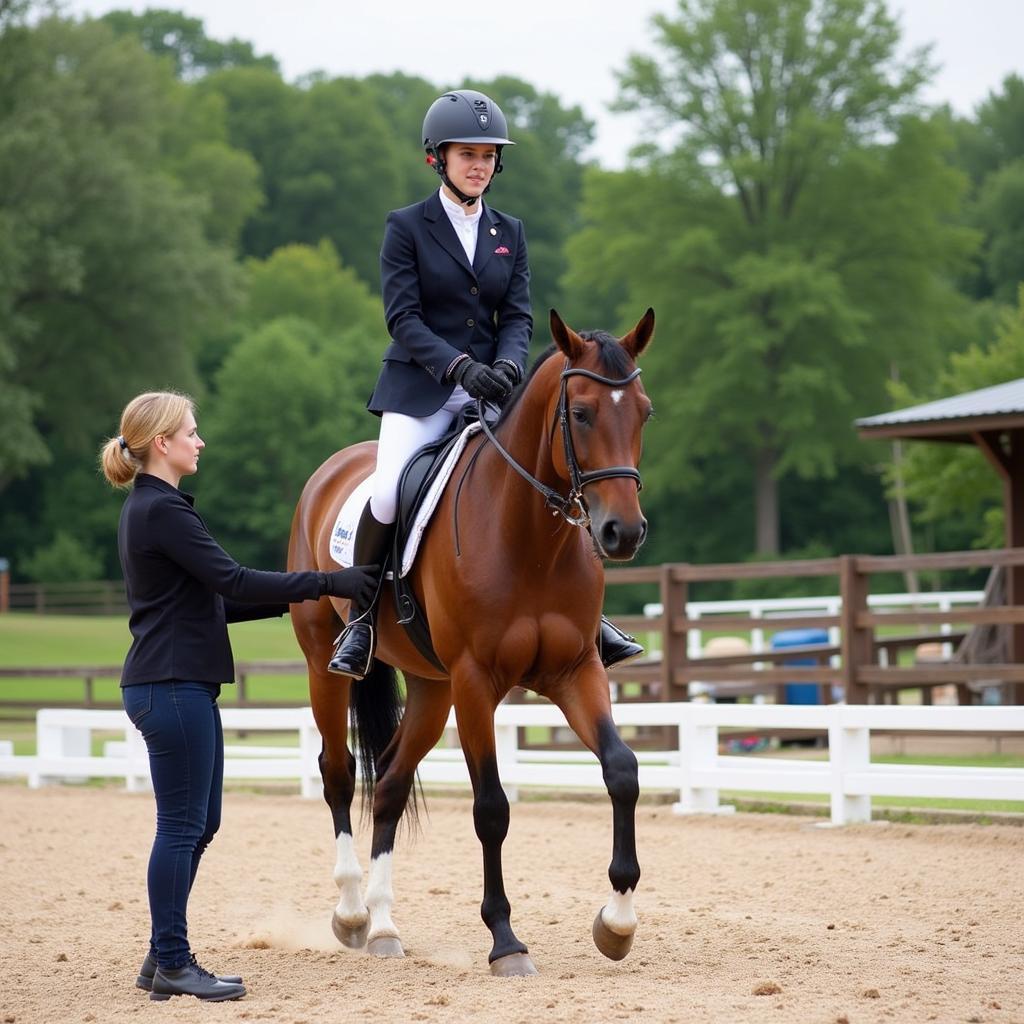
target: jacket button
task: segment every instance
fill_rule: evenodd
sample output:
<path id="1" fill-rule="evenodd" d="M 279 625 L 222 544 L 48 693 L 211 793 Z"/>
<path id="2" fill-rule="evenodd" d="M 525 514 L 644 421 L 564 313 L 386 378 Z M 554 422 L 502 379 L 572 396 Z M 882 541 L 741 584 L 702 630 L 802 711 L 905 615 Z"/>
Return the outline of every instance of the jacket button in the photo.
<path id="1" fill-rule="evenodd" d="M 466 321 L 466 325 L 469 327 L 473 327 L 475 324 L 475 320 L 472 318 L 468 318 Z"/>
<path id="2" fill-rule="evenodd" d="M 477 295 L 479 291 L 479 290 L 477 286 L 472 286 L 470 290 L 470 291 L 472 295 Z"/>

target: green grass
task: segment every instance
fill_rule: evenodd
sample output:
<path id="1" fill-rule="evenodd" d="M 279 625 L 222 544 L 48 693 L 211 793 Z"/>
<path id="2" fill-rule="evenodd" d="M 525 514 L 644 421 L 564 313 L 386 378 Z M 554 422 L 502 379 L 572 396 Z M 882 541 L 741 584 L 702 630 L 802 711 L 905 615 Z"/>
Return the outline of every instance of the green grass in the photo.
<path id="1" fill-rule="evenodd" d="M 1024 814 L 1024 801 L 955 799 L 945 798 L 873 797 L 871 806 L 881 808 L 913 808 L 984 813 Z M 944 754 L 897 755 L 872 755 L 871 764 L 958 766 L 989 768 L 1024 768 L 1024 756 L 1007 754 L 951 755 Z M 764 793 L 752 791 L 724 791 L 720 793 L 720 801 L 727 804 L 731 800 L 783 805 L 802 804 L 828 804 L 829 798 L 826 794 L 784 793 Z M 827 753 L 823 751 L 807 755 L 806 760 L 827 760 Z M 788 751 L 780 751 L 781 756 L 787 756 Z"/>
<path id="2" fill-rule="evenodd" d="M 987 813 L 1024 814 L 1024 801 L 951 799 L 947 798 L 897 797 L 871 797 L 872 808 L 913 808 L 954 811 L 983 814 Z M 829 797 L 824 794 L 778 793 L 766 793 L 755 791 L 731 791 L 721 790 L 720 803 L 727 804 L 734 800 L 769 805 L 776 804 L 783 808 L 803 804 L 828 805 Z"/>
<path id="3" fill-rule="evenodd" d="M 58 616 L 12 613 L 0 616 L 0 667 L 66 666 L 120 666 L 130 645 L 130 637 L 125 616 Z M 236 662 L 267 660 L 302 660 L 302 655 L 287 617 L 235 624 L 229 627 Z M 83 701 L 84 687 L 79 679 L 0 679 L 0 699 L 33 701 L 38 703 L 73 704 Z M 250 700 L 305 703 L 308 696 L 306 679 L 304 673 L 291 676 L 252 676 L 246 682 Z M 120 701 L 118 676 L 96 679 L 94 689 L 95 698 L 100 701 Z M 228 706 L 234 702 L 234 687 L 226 686 L 221 702 Z"/>
<path id="4" fill-rule="evenodd" d="M 76 665 L 120 665 L 130 645 L 126 616 L 64 616 L 11 613 L 0 617 L 0 666 Z M 279 659 L 301 659 L 302 655 L 294 636 L 289 618 L 285 617 L 235 624 L 229 627 L 236 660 Z"/>

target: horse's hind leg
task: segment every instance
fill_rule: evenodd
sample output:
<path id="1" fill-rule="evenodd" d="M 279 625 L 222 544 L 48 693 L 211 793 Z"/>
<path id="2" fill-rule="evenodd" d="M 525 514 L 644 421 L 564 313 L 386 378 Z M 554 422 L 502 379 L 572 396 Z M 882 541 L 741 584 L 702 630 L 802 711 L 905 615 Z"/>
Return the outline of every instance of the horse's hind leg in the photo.
<path id="1" fill-rule="evenodd" d="M 315 720 L 323 742 L 319 763 L 325 798 L 332 816 L 336 850 L 333 878 L 339 890 L 339 900 L 332 916 L 332 928 L 339 941 L 350 948 L 360 948 L 365 944 L 368 930 L 368 914 L 360 892 L 362 869 L 355 852 L 351 819 L 351 807 L 355 790 L 355 760 L 348 748 L 348 711 L 351 683 L 348 678 L 331 674 L 326 671 L 339 621 L 329 601 L 325 599 L 317 603 L 309 602 L 292 607 L 293 626 L 307 661 L 311 702 Z"/>
<path id="2" fill-rule="evenodd" d="M 379 775 L 374 792 L 371 863 L 366 894 L 366 904 L 370 915 L 367 952 L 379 956 L 404 956 L 404 950 L 390 911 L 394 901 L 392 881 L 393 853 L 398 824 L 408 804 L 418 764 L 435 745 L 442 734 L 451 705 L 450 682 L 427 680 L 405 673 L 407 691 L 405 712 L 393 739 L 381 756 L 378 767 Z"/>
<path id="3" fill-rule="evenodd" d="M 494 727 L 494 715 L 497 699 L 490 676 L 476 664 L 467 673 L 464 660 L 452 682 L 459 733 L 474 791 L 474 825 L 483 853 L 484 894 L 480 914 L 492 935 L 493 944 L 488 958 L 492 974 L 503 976 L 524 976 L 538 973 L 525 946 L 515 935 L 510 922 L 511 910 L 504 887 L 501 852 L 509 828 L 510 808 L 498 774 Z"/>
<path id="4" fill-rule="evenodd" d="M 637 759 L 619 735 L 612 719 L 607 676 L 595 655 L 565 686 L 547 694 L 562 710 L 568 722 L 584 744 L 598 756 L 613 809 L 613 850 L 608 873 L 612 888 L 610 900 L 597 914 L 592 929 L 594 941 L 601 953 L 613 960 L 623 959 L 631 948 L 637 924 L 633 898 L 640 875 L 635 839 L 635 809 L 639 793 Z"/>

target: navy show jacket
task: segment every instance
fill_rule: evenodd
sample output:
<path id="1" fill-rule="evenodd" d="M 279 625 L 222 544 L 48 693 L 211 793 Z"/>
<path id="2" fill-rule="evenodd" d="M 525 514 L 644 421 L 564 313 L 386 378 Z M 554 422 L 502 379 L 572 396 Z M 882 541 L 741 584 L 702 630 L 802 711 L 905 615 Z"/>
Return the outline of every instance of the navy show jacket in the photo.
<path id="1" fill-rule="evenodd" d="M 118 527 L 118 548 L 129 602 L 132 643 L 123 666 L 121 686 L 176 680 L 221 683 L 234 681 L 234 664 L 226 622 L 284 615 L 290 603 L 319 597 L 325 590 L 325 574 L 313 571 L 284 573 L 260 571 L 242 567 L 215 542 L 194 506 L 194 497 L 151 474 L 139 473 L 123 506 Z"/>
<path id="2" fill-rule="evenodd" d="M 436 191 L 425 200 L 388 214 L 381 252 L 381 282 L 386 322 L 392 341 L 383 355 L 384 363 L 367 409 L 374 412 L 394 411 L 422 418 L 441 409 L 456 386 L 444 376 L 452 362 L 463 353 L 490 366 L 498 359 L 507 359 L 524 371 L 533 324 L 529 294 L 529 272 L 523 223 L 483 204 L 474 258 L 471 265 Z"/>

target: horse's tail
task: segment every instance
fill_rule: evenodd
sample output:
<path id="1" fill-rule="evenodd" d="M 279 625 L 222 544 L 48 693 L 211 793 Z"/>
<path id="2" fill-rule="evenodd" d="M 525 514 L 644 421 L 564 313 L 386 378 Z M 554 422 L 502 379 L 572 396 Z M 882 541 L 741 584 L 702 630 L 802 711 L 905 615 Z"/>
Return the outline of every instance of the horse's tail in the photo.
<path id="1" fill-rule="evenodd" d="M 362 810 L 364 817 L 371 814 L 376 782 L 388 766 L 384 755 L 395 734 L 401 719 L 402 699 L 394 667 L 374 658 L 369 673 L 361 680 L 353 682 L 354 693 L 350 705 L 350 729 L 357 742 L 359 766 L 362 779 Z M 415 819 L 415 796 L 407 809 Z"/>

